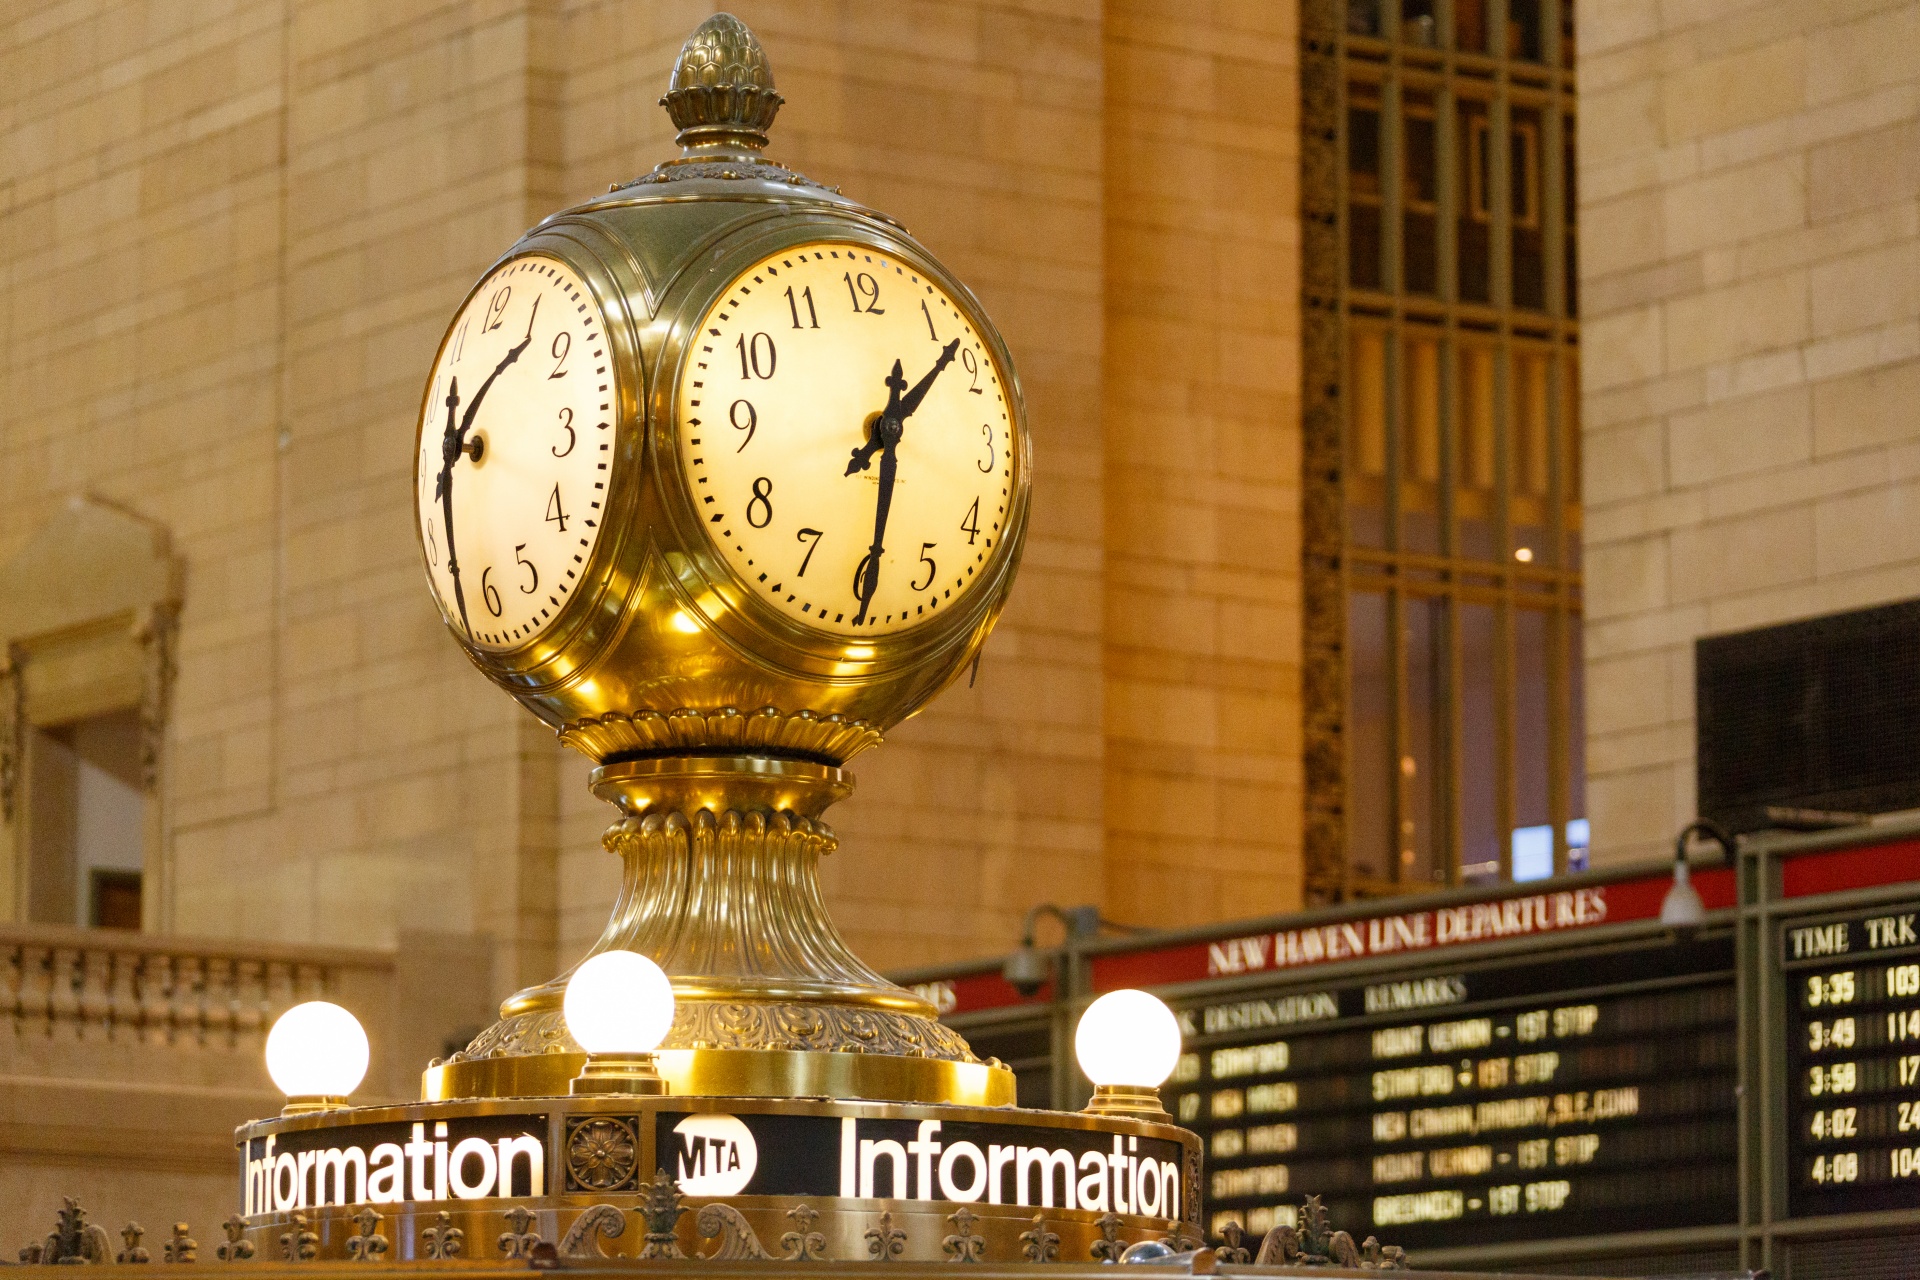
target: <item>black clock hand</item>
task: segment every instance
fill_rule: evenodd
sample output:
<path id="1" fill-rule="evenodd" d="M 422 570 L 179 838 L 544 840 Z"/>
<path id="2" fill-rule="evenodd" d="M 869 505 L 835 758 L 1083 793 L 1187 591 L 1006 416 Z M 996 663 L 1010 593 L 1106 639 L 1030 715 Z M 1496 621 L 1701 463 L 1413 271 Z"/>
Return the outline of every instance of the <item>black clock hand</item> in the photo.
<path id="1" fill-rule="evenodd" d="M 957 338 L 947 344 L 932 369 L 903 397 L 904 384 L 901 362 L 897 359 L 886 383 L 891 390 L 887 408 L 881 414 L 880 421 L 891 421 L 897 429 L 913 414 L 940 372 L 954 359 L 959 343 Z M 871 455 L 882 443 L 876 422 L 876 430 L 866 443 L 854 450 L 846 474 L 868 469 Z"/>
<path id="2" fill-rule="evenodd" d="M 960 341 L 956 338 L 948 343 L 933 367 L 903 398 L 898 407 L 897 419 L 902 422 L 914 412 L 929 390 L 936 377 L 955 357 Z"/>
<path id="3" fill-rule="evenodd" d="M 866 620 L 869 604 L 877 588 L 886 530 L 897 469 L 896 448 L 903 434 L 904 420 L 916 410 L 940 372 L 954 359 L 959 344 L 957 338 L 948 343 L 933 367 L 913 388 L 902 395 L 905 384 L 899 359 L 885 381 L 890 390 L 889 404 L 875 422 L 868 442 L 853 451 L 846 474 L 867 469 L 874 449 L 882 450 L 874 535 L 855 590 L 861 606 L 853 621 L 858 626 Z"/>
<path id="4" fill-rule="evenodd" d="M 862 625 L 866 619 L 869 605 L 876 591 L 897 466 L 896 449 L 900 433 L 898 420 L 883 419 L 876 424 L 874 440 L 883 440 L 879 473 L 874 534 L 867 558 L 864 562 L 859 592 L 860 608 L 853 620 L 854 625 Z"/>
<path id="5" fill-rule="evenodd" d="M 456 377 L 451 380 L 446 403 L 448 414 L 447 426 L 443 438 L 443 464 L 436 481 L 436 496 L 441 500 L 448 551 L 448 571 L 453 581 L 463 629 L 471 636 L 455 549 L 452 497 L 452 475 L 454 464 L 464 451 L 460 442 L 465 430 L 456 427 L 456 412 L 459 400 Z"/>
<path id="6" fill-rule="evenodd" d="M 470 637 L 472 633 L 464 601 L 464 594 L 455 554 L 452 485 L 453 467 L 463 453 L 477 463 L 482 455 L 481 440 L 468 441 L 467 437 L 480 404 L 496 379 L 519 358 L 530 343 L 540 299 L 536 297 L 529 319 L 529 327 L 522 342 L 511 348 L 488 376 L 456 426 L 455 414 L 458 403 L 457 376 L 451 380 L 448 400 L 448 423 L 443 440 L 443 465 L 436 484 L 436 494 L 441 499 L 448 543 L 448 566 L 454 585 L 463 627 Z"/>
<path id="7" fill-rule="evenodd" d="M 901 393 L 906 389 L 900 360 L 896 359 L 890 373 L 884 381 L 890 391 L 888 404 L 875 422 L 874 429 L 865 443 L 852 451 L 852 458 L 844 474 L 849 475 L 869 469 L 871 454 L 883 444 L 881 424 L 892 422 L 897 432 L 900 415 Z"/>
<path id="8" fill-rule="evenodd" d="M 465 437 L 481 404 L 490 388 L 498 377 L 519 358 L 530 343 L 534 318 L 537 314 L 539 298 L 536 298 L 527 333 L 521 342 L 509 350 L 488 376 L 463 415 L 459 431 L 459 447 L 465 448 Z"/>

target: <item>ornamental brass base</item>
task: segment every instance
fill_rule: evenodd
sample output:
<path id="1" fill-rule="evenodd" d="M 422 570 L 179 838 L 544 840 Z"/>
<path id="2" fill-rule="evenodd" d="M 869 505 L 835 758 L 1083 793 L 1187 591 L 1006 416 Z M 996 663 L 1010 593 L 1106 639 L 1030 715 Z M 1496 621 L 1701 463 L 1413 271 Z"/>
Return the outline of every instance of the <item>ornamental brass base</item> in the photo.
<path id="1" fill-rule="evenodd" d="M 846 1052 L 694 1049 L 656 1051 L 657 1068 L 667 1084 L 668 1096 L 691 1100 L 712 1097 L 788 1098 L 805 1097 L 1009 1108 L 1016 1102 L 1014 1073 L 996 1062 L 971 1062 Z M 493 1057 L 446 1063 L 429 1068 L 423 1075 L 424 1100 L 542 1098 L 569 1094 L 587 1059 L 583 1051 Z"/>
<path id="2" fill-rule="evenodd" d="M 470 1262 L 618 1258 L 869 1262 L 1114 1262 L 1129 1244 L 1163 1240 L 1176 1249 L 1198 1246 L 1199 1139 L 1172 1125 L 1071 1113 L 950 1106 L 711 1097 L 575 1096 L 366 1107 L 259 1121 L 239 1129 L 241 1215 L 229 1221 L 227 1252 L 268 1261 L 457 1259 Z"/>
<path id="3" fill-rule="evenodd" d="M 590 954 L 625 948 L 653 958 L 671 979 L 678 1007 L 659 1057 L 673 1093 L 769 1097 L 825 1097 L 998 1106 L 1014 1103 L 1013 1074 L 998 1063 L 981 1063 L 924 999 L 883 979 L 854 956 L 829 919 L 817 882 L 818 864 L 838 843 L 819 815 L 852 790 L 853 780 L 833 764 L 763 755 L 685 754 L 604 764 L 592 773 L 593 790 L 622 813 L 602 842 L 623 861 L 623 886 L 610 920 Z M 561 1012 L 567 973 L 506 1000 L 501 1019 L 462 1051 L 424 1073 L 422 1096 L 427 1099 L 563 1096 L 585 1060 Z"/>

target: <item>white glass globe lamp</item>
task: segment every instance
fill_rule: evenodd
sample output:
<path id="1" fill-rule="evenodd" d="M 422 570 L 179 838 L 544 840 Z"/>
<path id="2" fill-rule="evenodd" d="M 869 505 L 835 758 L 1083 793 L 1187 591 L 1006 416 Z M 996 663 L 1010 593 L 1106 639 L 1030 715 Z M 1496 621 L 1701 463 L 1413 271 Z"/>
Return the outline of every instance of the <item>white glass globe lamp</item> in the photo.
<path id="1" fill-rule="evenodd" d="M 1075 1033 L 1075 1052 L 1082 1070 L 1096 1088 L 1087 1113 L 1161 1120 L 1170 1120 L 1157 1091 L 1178 1064 L 1182 1043 L 1178 1021 L 1165 1003 L 1147 992 L 1124 988 L 1102 995 L 1084 1011 Z"/>
<path id="2" fill-rule="evenodd" d="M 325 1001 L 308 1001 L 286 1011 L 274 1024 L 266 1040 L 265 1057 L 268 1074 L 289 1100 L 282 1114 L 295 1114 L 346 1107 L 346 1099 L 363 1080 L 371 1058 L 368 1037 L 356 1017 L 341 1006 Z"/>
<path id="3" fill-rule="evenodd" d="M 562 1009 L 570 1035 L 588 1052 L 587 1065 L 571 1085 L 572 1094 L 665 1094 L 668 1087 L 658 1072 L 654 1052 L 673 1026 L 675 1000 L 670 980 L 652 959 L 631 951 L 613 950 L 593 955 L 577 967 L 566 985 Z"/>

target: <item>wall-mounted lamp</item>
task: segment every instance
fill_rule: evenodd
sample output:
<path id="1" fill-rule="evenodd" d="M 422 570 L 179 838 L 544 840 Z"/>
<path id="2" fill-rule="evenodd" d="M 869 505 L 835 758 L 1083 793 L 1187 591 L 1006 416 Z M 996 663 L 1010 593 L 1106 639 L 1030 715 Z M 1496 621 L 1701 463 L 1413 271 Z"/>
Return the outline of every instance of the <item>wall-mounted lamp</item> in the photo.
<path id="1" fill-rule="evenodd" d="M 1102 929 L 1131 933 L 1149 932 L 1141 927 L 1119 924 L 1102 916 L 1097 906 L 1089 904 L 1063 908 L 1051 903 L 1042 903 L 1029 908 L 1023 921 L 1021 945 L 1003 962 L 1002 976 L 1022 996 L 1035 995 L 1052 975 L 1051 958 L 1036 947 L 1036 930 L 1039 918 L 1047 914 L 1061 922 L 1069 941 L 1097 936 Z"/>
<path id="2" fill-rule="evenodd" d="M 1684 930 L 1697 928 L 1705 922 L 1705 908 L 1698 892 L 1691 883 L 1687 853 L 1689 841 L 1696 834 L 1719 845 L 1730 864 L 1734 861 L 1736 850 L 1734 838 L 1716 823 L 1708 820 L 1697 820 L 1682 829 L 1676 837 L 1673 882 L 1663 901 L 1660 914 L 1661 923 L 1671 928 Z"/>

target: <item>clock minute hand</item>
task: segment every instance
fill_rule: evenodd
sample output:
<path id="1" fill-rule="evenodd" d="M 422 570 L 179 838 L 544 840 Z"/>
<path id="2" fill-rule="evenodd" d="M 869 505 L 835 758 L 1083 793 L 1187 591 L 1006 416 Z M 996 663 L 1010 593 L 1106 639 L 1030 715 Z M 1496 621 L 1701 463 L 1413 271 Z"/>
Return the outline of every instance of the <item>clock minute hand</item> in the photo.
<path id="1" fill-rule="evenodd" d="M 948 343 L 933 367 L 902 399 L 898 407 L 897 420 L 903 421 L 913 413 L 930 389 L 935 379 L 955 357 L 959 346 L 959 341 L 956 337 Z"/>
<path id="2" fill-rule="evenodd" d="M 456 414 L 459 401 L 456 377 L 451 380 L 446 403 L 448 414 L 447 426 L 443 438 L 443 465 L 437 479 L 436 496 L 441 500 L 448 550 L 448 570 L 454 586 L 463 629 L 471 635 L 455 548 L 452 494 L 452 476 L 454 465 L 463 452 L 461 440 L 465 429 L 456 425 Z"/>
<path id="3" fill-rule="evenodd" d="M 519 358 L 531 341 L 532 324 L 530 320 L 528 334 L 521 342 L 510 349 L 487 377 L 462 417 L 459 429 L 459 444 L 464 447 L 466 435 L 480 406 L 488 391 L 498 377 Z"/>
<path id="4" fill-rule="evenodd" d="M 876 426 L 875 439 L 885 438 L 880 461 L 874 535 L 864 566 L 859 594 L 860 608 L 852 621 L 857 627 L 866 621 L 869 604 L 876 592 L 897 466 L 896 447 L 899 436 L 899 426 L 896 420 L 884 419 Z M 886 427 L 891 427 L 891 431 L 882 431 Z"/>

